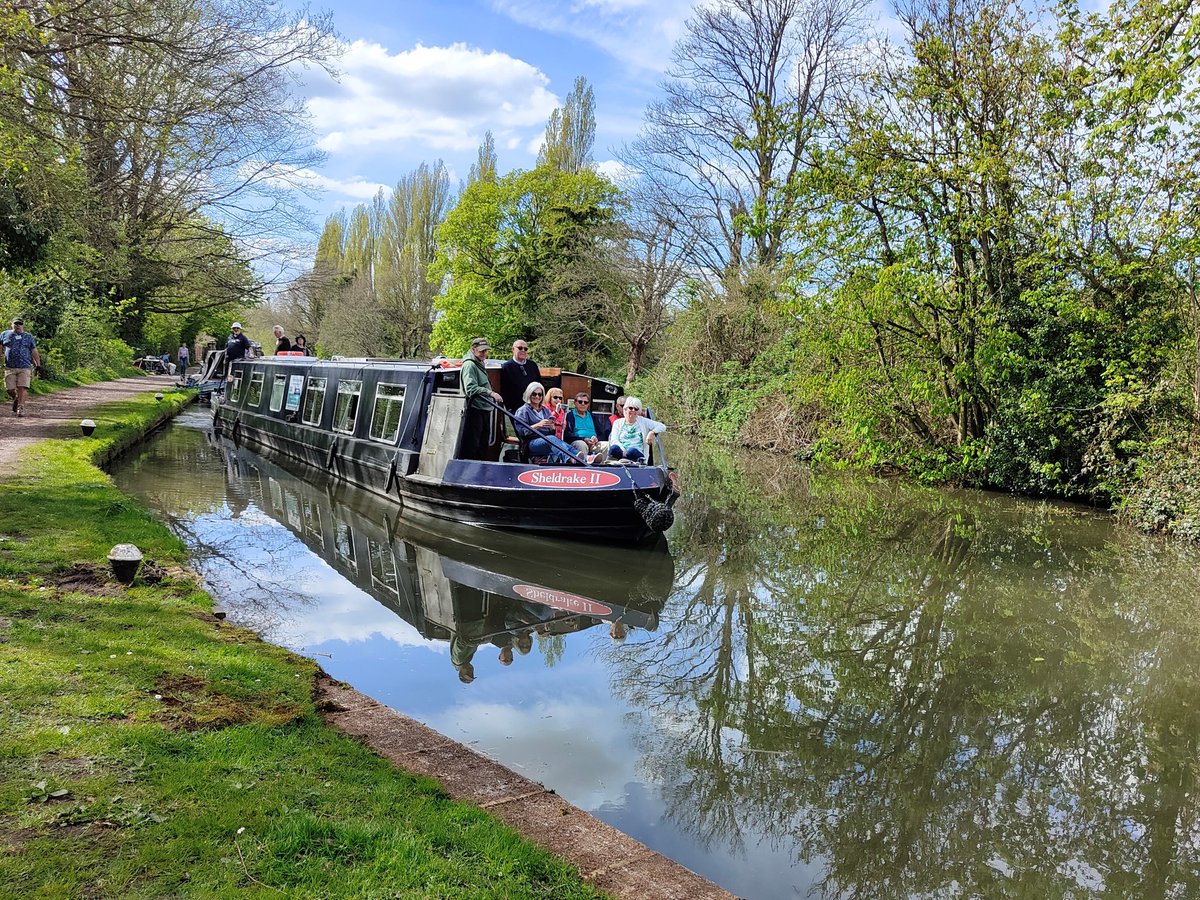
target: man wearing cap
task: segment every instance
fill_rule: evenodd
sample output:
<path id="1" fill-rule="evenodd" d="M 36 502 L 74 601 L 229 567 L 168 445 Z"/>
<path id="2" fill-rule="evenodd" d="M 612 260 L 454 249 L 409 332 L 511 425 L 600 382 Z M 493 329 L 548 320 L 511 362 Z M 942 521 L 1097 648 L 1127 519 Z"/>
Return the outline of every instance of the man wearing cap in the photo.
<path id="1" fill-rule="evenodd" d="M 242 326 L 240 322 L 234 322 L 231 327 L 231 333 L 225 345 L 225 363 L 227 376 L 231 377 L 230 373 L 233 363 L 246 357 L 251 349 L 250 340 L 242 333 Z"/>
<path id="2" fill-rule="evenodd" d="M 12 320 L 12 328 L 0 334 L 0 345 L 4 346 L 5 362 L 5 384 L 8 395 L 12 400 L 12 410 L 18 416 L 23 416 L 26 396 L 31 383 L 34 368 L 41 365 L 39 355 L 34 338 L 24 330 L 23 319 L 19 317 Z"/>
<path id="3" fill-rule="evenodd" d="M 492 405 L 488 401 L 493 400 L 497 403 L 503 403 L 502 395 L 491 390 L 485 366 L 490 348 L 487 339 L 480 337 L 473 339 L 470 349 L 463 359 L 460 383 L 466 402 L 466 415 L 461 445 L 463 459 L 489 460 Z"/>

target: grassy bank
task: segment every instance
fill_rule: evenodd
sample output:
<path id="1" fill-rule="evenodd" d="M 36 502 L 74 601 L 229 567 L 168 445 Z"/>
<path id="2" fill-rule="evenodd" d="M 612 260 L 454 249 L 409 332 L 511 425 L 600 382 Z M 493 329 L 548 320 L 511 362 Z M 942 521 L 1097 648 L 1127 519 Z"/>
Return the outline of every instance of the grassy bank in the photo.
<path id="1" fill-rule="evenodd" d="M 572 868 L 530 845 L 480 810 L 449 801 L 433 782 L 407 776 L 323 724 L 311 703 L 315 665 L 213 619 L 210 599 L 183 568 L 184 548 L 169 532 L 117 491 L 93 463 L 183 400 L 171 394 L 161 403 L 144 398 L 103 408 L 103 420 L 120 424 L 96 438 L 43 442 L 26 455 L 20 475 L 0 481 L 0 871 L 0 896 L 263 896 L 594 897 Z M 128 590 L 110 579 L 103 564 L 109 547 L 118 542 L 135 542 L 155 564 Z"/>

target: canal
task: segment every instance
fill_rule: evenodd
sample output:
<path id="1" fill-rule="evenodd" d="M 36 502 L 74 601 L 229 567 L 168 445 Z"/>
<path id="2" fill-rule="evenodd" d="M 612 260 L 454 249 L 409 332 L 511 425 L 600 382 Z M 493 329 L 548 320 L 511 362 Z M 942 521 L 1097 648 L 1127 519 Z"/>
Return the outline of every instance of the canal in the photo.
<path id="1" fill-rule="evenodd" d="M 1120 528 L 1105 514 L 1062 504 L 928 488 L 856 475 L 816 475 L 791 461 L 675 448 L 685 492 L 666 546 L 632 550 L 505 535 L 403 516 L 398 507 L 280 459 L 265 459 L 212 436 L 205 411 L 188 413 L 112 467 L 120 489 L 144 502 L 188 543 L 208 586 L 236 622 L 319 662 L 332 676 L 554 789 L 573 803 L 743 897 L 1200 897 L 1200 553 Z"/>

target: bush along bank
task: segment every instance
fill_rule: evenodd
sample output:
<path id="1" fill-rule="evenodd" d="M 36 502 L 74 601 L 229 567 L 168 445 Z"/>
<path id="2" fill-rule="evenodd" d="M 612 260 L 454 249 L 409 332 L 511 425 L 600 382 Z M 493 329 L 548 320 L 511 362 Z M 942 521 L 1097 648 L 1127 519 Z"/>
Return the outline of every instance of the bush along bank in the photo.
<path id="1" fill-rule="evenodd" d="M 861 287 L 809 298 L 774 284 L 733 286 L 724 295 L 698 297 L 673 321 L 663 361 L 643 379 L 645 392 L 668 423 L 713 441 L 783 452 L 828 465 L 902 474 L 923 483 L 985 488 L 1033 497 L 1055 497 L 1113 509 L 1120 518 L 1143 529 L 1193 538 L 1200 536 L 1200 468 L 1195 464 L 1200 403 L 1195 334 L 1180 310 L 1173 284 L 1111 286 L 1116 296 L 1072 292 L 1071 285 L 1020 292 L 988 317 L 988 328 L 977 337 L 969 365 L 935 342 L 915 348 L 897 339 L 889 342 L 879 320 L 917 288 L 907 280 L 893 284 L 881 276 Z M 938 335 L 958 333 L 928 325 Z"/>
<path id="2" fill-rule="evenodd" d="M 479 809 L 449 801 L 436 784 L 401 772 L 321 722 L 311 701 L 317 666 L 211 617 L 212 601 L 185 569 L 184 546 L 141 508 L 119 493 L 93 462 L 162 418 L 164 405 L 178 410 L 185 398 L 171 393 L 160 403 L 148 396 L 95 411 L 117 427 L 98 438 L 46 441 L 26 451 L 20 471 L 0 479 L 0 725 L 0 896 L 241 896 L 259 894 L 443 897 L 598 897 L 569 866 L 526 842 Z M 150 560 L 129 589 L 117 584 L 107 572 L 104 559 L 114 543 L 136 543 Z"/>

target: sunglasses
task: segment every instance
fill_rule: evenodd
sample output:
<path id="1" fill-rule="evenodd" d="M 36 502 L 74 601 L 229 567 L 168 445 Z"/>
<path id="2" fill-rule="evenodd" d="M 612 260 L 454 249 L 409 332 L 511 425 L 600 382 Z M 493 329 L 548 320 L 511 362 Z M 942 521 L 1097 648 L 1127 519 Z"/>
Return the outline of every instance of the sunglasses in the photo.
<path id="1" fill-rule="evenodd" d="M 580 405 L 586 405 L 590 404 L 590 400 L 584 399 L 576 399 L 574 402 Z"/>
<path id="2" fill-rule="evenodd" d="M 533 396 L 543 396 L 543 392 L 539 391 L 534 391 L 530 393 L 531 398 Z"/>
<path id="3" fill-rule="evenodd" d="M 520 351 L 524 351 L 528 350 L 528 346 L 518 346 L 513 349 Z"/>
<path id="4" fill-rule="evenodd" d="M 628 405 L 624 408 L 628 411 L 632 410 L 633 411 L 641 411 L 642 408 L 639 406 L 628 406 Z"/>

